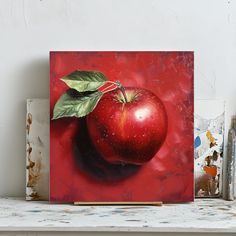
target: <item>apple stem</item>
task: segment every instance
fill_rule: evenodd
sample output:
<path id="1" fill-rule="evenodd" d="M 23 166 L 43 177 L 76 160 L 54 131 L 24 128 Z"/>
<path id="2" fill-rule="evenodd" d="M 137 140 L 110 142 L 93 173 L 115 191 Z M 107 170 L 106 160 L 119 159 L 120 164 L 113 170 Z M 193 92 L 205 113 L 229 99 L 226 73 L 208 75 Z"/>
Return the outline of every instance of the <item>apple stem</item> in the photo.
<path id="1" fill-rule="evenodd" d="M 110 81 L 108 81 L 106 82 L 111 84 L 109 85 L 103 90 L 102 91 L 103 93 L 107 93 L 116 89 L 119 88 L 122 94 L 124 99 L 124 103 L 128 103 L 128 99 L 126 94 L 125 89 L 121 83 L 119 82 L 121 81 L 114 81 L 116 82 Z M 114 86 L 115 84 L 115 88 Z"/>
<path id="2" fill-rule="evenodd" d="M 124 98 L 126 104 L 127 103 L 128 103 L 127 95 L 126 94 L 125 89 L 121 83 L 119 82 L 121 81 L 116 81 L 116 84 L 117 86 L 120 90 Z"/>

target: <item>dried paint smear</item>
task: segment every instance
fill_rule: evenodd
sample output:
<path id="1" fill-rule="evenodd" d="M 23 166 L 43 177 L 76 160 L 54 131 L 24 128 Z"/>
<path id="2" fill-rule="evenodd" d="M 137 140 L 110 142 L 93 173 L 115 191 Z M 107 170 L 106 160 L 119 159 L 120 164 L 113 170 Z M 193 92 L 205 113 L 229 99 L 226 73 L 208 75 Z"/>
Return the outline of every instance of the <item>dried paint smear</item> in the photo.
<path id="1" fill-rule="evenodd" d="M 221 195 L 222 177 L 223 145 L 224 127 L 224 102 L 216 100 L 198 100 L 195 105 L 194 126 L 194 146 L 195 168 L 195 197 L 212 197 Z"/>
<path id="2" fill-rule="evenodd" d="M 49 196 L 49 99 L 28 99 L 27 102 L 26 127 L 26 200 L 48 200 Z"/>

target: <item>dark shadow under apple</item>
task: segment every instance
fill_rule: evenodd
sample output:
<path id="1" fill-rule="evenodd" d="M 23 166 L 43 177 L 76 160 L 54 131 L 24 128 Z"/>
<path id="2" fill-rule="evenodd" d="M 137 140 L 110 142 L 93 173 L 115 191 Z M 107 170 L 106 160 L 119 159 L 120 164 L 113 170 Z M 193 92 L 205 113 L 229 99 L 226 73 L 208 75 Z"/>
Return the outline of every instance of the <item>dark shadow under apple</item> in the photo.
<path id="1" fill-rule="evenodd" d="M 87 128 L 86 120 L 87 119 L 83 118 L 79 120 L 79 128 L 74 140 L 74 156 L 77 164 L 80 170 L 99 181 L 105 181 L 109 182 L 120 181 L 133 175 L 142 167 L 140 166 L 128 164 L 126 165 L 117 165 L 111 164 L 102 159 L 101 155 L 97 152 L 92 143 L 89 136 Z"/>

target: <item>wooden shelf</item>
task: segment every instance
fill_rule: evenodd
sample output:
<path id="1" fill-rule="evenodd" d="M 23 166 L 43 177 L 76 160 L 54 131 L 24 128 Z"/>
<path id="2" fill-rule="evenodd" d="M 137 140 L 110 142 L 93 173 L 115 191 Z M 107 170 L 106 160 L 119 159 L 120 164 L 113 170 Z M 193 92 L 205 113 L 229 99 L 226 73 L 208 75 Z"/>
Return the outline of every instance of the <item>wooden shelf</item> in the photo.
<path id="1" fill-rule="evenodd" d="M 236 233 L 236 202 L 229 202 L 219 199 L 197 199 L 194 203 L 182 204 L 165 204 L 161 207 L 153 206 L 79 206 L 62 204 L 50 204 L 47 202 L 27 202 L 23 199 L 11 198 L 0 198 L 0 231 L 17 231 L 42 232 L 49 231 L 80 232 L 84 231 L 135 232 L 227 232 Z"/>

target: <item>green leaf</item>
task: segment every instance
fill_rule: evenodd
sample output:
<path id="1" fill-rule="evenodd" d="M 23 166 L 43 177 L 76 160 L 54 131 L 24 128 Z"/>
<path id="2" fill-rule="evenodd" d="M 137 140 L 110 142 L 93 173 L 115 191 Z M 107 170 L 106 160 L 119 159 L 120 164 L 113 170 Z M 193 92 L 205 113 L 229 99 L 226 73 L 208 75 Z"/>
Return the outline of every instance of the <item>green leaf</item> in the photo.
<path id="1" fill-rule="evenodd" d="M 80 92 L 91 91 L 95 91 L 102 86 L 107 82 L 107 78 L 100 72 L 94 71 L 81 71 L 77 70 L 72 73 L 60 79 L 63 81 L 71 88 L 75 89 Z"/>
<path id="2" fill-rule="evenodd" d="M 54 107 L 53 115 L 53 119 L 56 119 L 64 117 L 81 117 L 86 116 L 86 115 L 94 110 L 97 104 L 101 98 L 103 94 L 103 93 L 99 91 L 91 92 L 80 93 L 73 89 L 69 89 L 61 96 L 57 102 Z"/>

